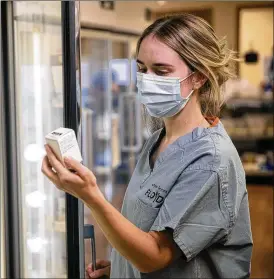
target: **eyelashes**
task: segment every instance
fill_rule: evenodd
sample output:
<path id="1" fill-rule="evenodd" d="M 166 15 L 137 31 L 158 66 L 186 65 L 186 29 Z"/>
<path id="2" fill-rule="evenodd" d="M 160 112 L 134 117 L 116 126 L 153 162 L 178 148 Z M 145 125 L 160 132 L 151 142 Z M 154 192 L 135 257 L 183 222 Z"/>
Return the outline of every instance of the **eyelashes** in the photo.
<path id="1" fill-rule="evenodd" d="M 169 74 L 171 72 L 163 71 L 154 70 L 153 73 L 159 76 L 165 76 Z M 137 71 L 141 73 L 146 73 L 147 71 L 147 69 L 143 68 L 139 68 Z"/>

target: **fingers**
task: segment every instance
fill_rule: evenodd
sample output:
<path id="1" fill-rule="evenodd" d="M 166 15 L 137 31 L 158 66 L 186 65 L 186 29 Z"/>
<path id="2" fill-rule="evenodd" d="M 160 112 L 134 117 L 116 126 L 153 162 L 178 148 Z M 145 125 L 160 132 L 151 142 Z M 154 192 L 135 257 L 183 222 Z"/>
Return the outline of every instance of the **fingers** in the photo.
<path id="1" fill-rule="evenodd" d="M 72 168 L 74 170 L 79 174 L 83 173 L 83 165 L 79 162 L 73 159 L 74 158 L 65 157 L 64 160 L 65 163 L 68 168 Z"/>
<path id="2" fill-rule="evenodd" d="M 43 160 L 41 169 L 42 173 L 48 177 L 56 186 L 60 189 L 64 187 L 66 183 L 71 183 L 80 184 L 83 182 L 81 178 L 79 176 L 75 175 L 74 175 L 68 171 L 68 173 L 62 173 L 64 174 L 57 173 L 52 170 L 52 166 L 49 160 L 48 156 L 45 156 Z"/>
<path id="3" fill-rule="evenodd" d="M 47 154 L 49 160 L 52 166 L 56 171 L 58 175 L 63 175 L 69 172 L 56 157 L 52 150 L 51 149 L 48 145 L 45 145 L 45 147 Z"/>
<path id="4" fill-rule="evenodd" d="M 46 175 L 55 185 L 57 185 L 59 181 L 58 175 L 52 170 L 52 166 L 50 164 L 47 156 L 45 156 L 43 160 L 41 169 L 42 173 Z"/>
<path id="5" fill-rule="evenodd" d="M 106 260 L 97 259 L 96 262 L 96 268 L 98 269 L 110 266 L 111 265 L 110 261 Z M 93 270 L 93 265 L 91 262 L 87 267 L 87 269 Z"/>
<path id="6" fill-rule="evenodd" d="M 96 181 L 96 179 L 94 175 L 89 169 L 84 166 L 79 162 L 72 158 L 65 157 L 64 160 L 65 163 L 68 168 L 71 168 L 76 171 L 79 176 L 85 181 L 90 181 L 88 180 L 95 181 Z"/>
<path id="7" fill-rule="evenodd" d="M 93 264 L 91 263 L 87 266 L 86 271 L 86 272 L 90 279 L 91 278 L 98 278 L 104 275 L 109 275 L 110 271 L 110 265 L 111 265 L 110 261 L 104 260 L 99 260 L 101 259 L 97 260 L 96 261 L 96 268 L 97 268 L 94 272 L 93 269 Z"/>
<path id="8" fill-rule="evenodd" d="M 87 271 L 87 272 L 89 276 L 89 278 L 99 278 L 105 275 L 108 275 L 108 271 L 109 267 L 105 267 L 105 268 L 94 270 L 96 271 Z"/>

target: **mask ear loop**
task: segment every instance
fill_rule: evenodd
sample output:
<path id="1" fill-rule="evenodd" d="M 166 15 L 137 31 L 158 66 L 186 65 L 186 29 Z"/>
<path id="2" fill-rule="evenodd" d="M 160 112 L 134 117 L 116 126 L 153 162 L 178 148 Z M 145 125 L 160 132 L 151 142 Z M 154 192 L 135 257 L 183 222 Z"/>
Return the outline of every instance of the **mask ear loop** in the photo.
<path id="1" fill-rule="evenodd" d="M 185 98 L 185 99 L 189 99 L 191 95 L 192 95 L 195 90 L 196 89 L 192 89 L 188 96 L 186 97 Z"/>
<path id="2" fill-rule="evenodd" d="M 187 79 L 188 78 L 196 72 L 191 72 L 189 75 L 184 78 L 180 79 L 180 83 Z"/>
<path id="3" fill-rule="evenodd" d="M 180 79 L 180 83 L 187 79 L 188 78 L 196 72 L 191 72 L 189 75 L 182 79 Z M 191 95 L 192 95 L 195 90 L 193 87 L 192 89 L 187 97 L 185 97 L 185 99 L 189 99 Z"/>

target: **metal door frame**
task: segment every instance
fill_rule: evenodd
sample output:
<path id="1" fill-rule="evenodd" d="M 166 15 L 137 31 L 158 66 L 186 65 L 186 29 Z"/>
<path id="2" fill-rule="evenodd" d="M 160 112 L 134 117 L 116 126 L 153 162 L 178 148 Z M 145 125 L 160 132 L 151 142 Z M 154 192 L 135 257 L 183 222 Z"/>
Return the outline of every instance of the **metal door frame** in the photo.
<path id="1" fill-rule="evenodd" d="M 3 76 L 1 73 L 0 78 L 0 134 L 0 189 L 0 224 L 1 228 L 0 235 L 0 277 L 4 276 L 6 279 L 6 269 L 7 259 L 4 263 L 4 266 L 2 265 L 4 257 L 8 257 L 6 250 L 6 233 L 5 226 L 4 221 L 5 223 L 6 202 L 4 202 L 4 192 L 6 189 L 6 178 L 7 180 L 6 171 L 6 158 L 5 154 L 6 146 L 5 137 L 3 136 L 5 132 L 5 124 L 4 101 L 4 97 L 2 93 L 4 90 L 3 80 Z M 3 67 L 2 63 L 3 59 L 2 42 L 2 30 L 0 27 L 0 51 L 1 49 L 0 58 L 0 72 L 3 73 Z M 1 16 L 2 19 L 2 13 Z M 2 27 L 2 21 L 1 24 Z"/>
<path id="2" fill-rule="evenodd" d="M 5 245 L 6 251 L 6 274 L 7 278 L 20 278 L 22 271 L 21 252 L 23 251 L 20 240 L 20 231 L 22 218 L 20 212 L 21 205 L 20 194 L 20 187 L 18 187 L 20 182 L 18 170 L 17 145 L 16 130 L 17 126 L 16 119 L 16 106 L 15 83 L 15 59 L 14 42 L 13 5 L 12 1 L 1 1 L 1 12 L 2 58 L 3 88 L 3 102 L 0 103 L 3 107 L 4 121 L 4 128 L 2 132 L 4 141 L 4 158 L 6 183 L 4 185 L 5 220 L 4 220 L 6 232 L 6 241 Z"/>
<path id="3" fill-rule="evenodd" d="M 80 110 L 81 104 L 77 103 L 76 67 L 76 57 L 75 22 L 75 1 L 61 1 L 62 17 L 61 16 L 62 23 L 62 36 L 63 50 L 64 100 L 64 127 L 73 129 L 77 136 L 81 121 L 81 114 Z M 66 212 L 67 246 L 67 270 L 69 279 L 84 278 L 84 239 L 83 230 L 84 222 L 83 205 L 78 199 L 66 193 Z"/>

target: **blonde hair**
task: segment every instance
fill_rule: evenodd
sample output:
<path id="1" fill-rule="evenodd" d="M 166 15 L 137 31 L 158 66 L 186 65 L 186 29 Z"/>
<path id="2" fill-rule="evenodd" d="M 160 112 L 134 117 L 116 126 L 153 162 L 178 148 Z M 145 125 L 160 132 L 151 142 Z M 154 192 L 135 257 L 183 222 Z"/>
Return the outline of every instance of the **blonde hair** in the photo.
<path id="1" fill-rule="evenodd" d="M 152 35 L 178 53 L 190 69 L 201 74 L 207 78 L 206 82 L 199 90 L 198 96 L 202 112 L 204 116 L 211 117 L 219 116 L 221 107 L 223 103 L 222 85 L 230 78 L 235 77 L 234 71 L 235 62 L 237 61 L 236 52 L 229 49 L 225 38 L 218 39 L 213 29 L 206 21 L 199 17 L 186 13 L 176 15 L 168 16 L 158 19 L 152 24 L 145 29 L 138 41 L 136 52 L 138 54 L 142 42 L 147 36 Z M 164 125 L 163 121 L 159 119 L 151 118 L 152 129 L 155 130 Z"/>

